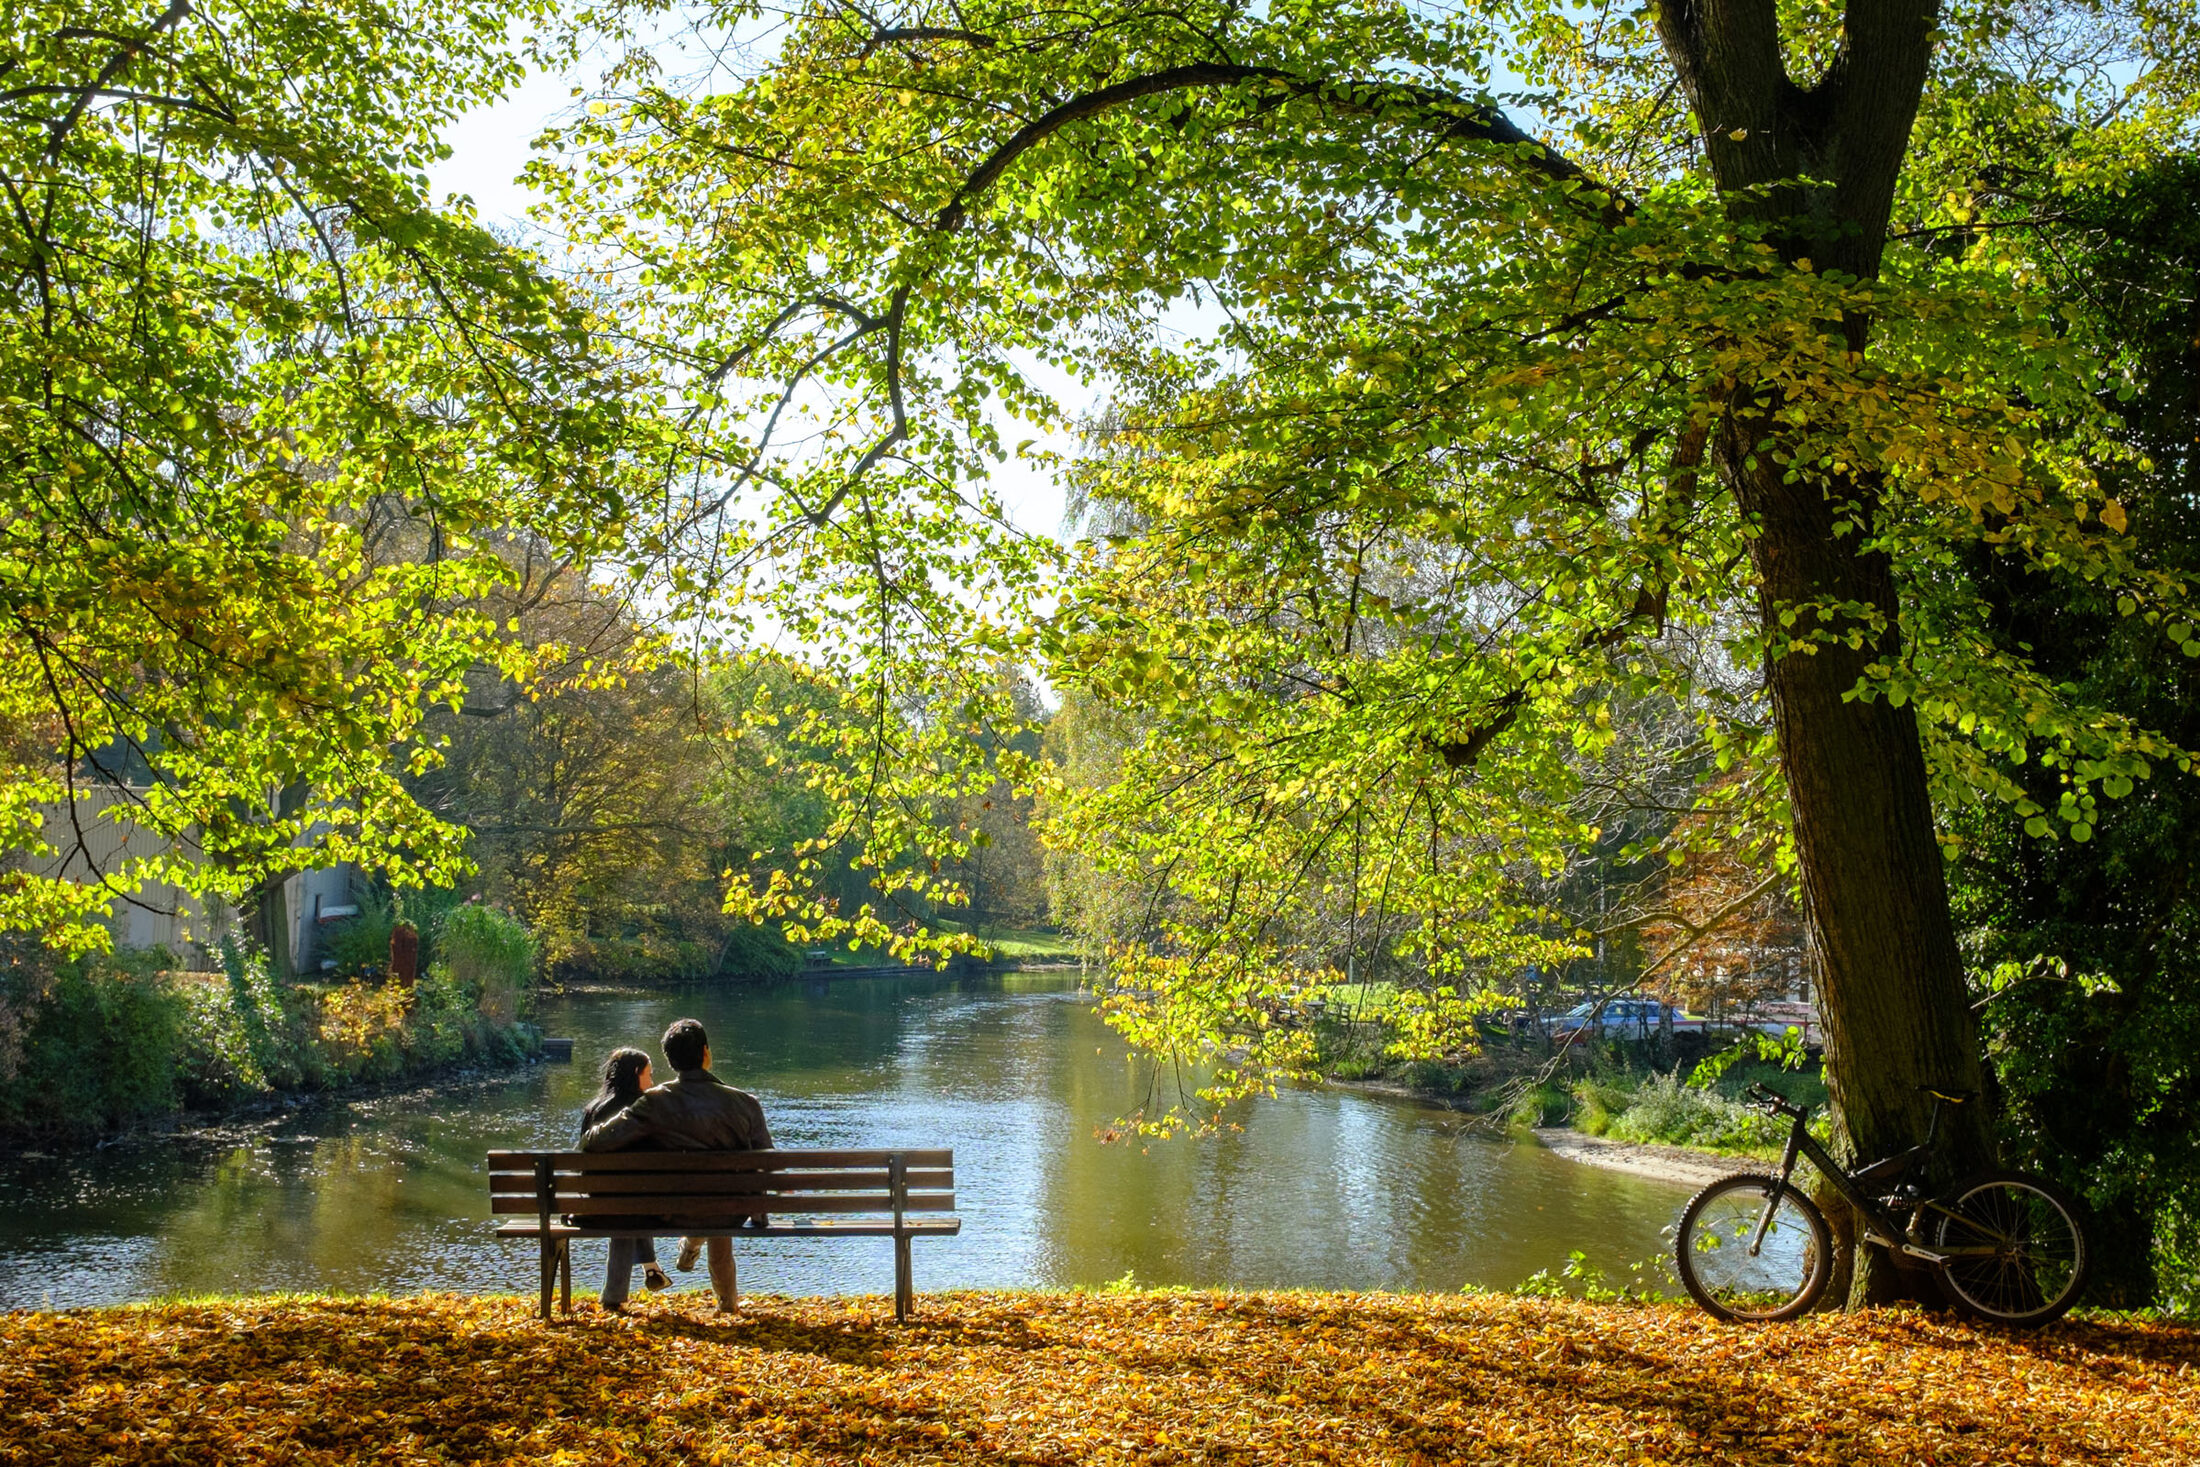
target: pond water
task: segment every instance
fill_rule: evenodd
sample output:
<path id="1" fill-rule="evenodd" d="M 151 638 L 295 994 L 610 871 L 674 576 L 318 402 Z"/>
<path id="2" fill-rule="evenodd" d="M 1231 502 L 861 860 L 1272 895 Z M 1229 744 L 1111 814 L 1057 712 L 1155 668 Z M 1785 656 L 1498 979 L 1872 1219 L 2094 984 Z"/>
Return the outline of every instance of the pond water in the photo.
<path id="1" fill-rule="evenodd" d="M 1154 1079 L 1066 982 L 1048 974 L 808 981 L 755 989 L 549 999 L 538 1016 L 546 1033 L 576 1038 L 575 1061 L 411 1092 L 301 1106 L 265 1123 L 68 1155 L 0 1157 L 0 1308 L 80 1305 L 212 1292 L 532 1292 L 535 1248 L 491 1236 L 482 1160 L 489 1146 L 568 1146 L 597 1062 L 621 1042 L 650 1049 L 671 1018 L 693 1015 L 710 1029 L 718 1073 L 760 1096 L 781 1146 L 953 1146 L 962 1235 L 916 1245 L 918 1288 L 1092 1286 L 1132 1276 L 1141 1284 L 1451 1291 L 1470 1284 L 1502 1290 L 1580 1250 L 1610 1273 L 1661 1251 L 1685 1189 L 1589 1167 L 1479 1133 L 1442 1108 L 1336 1088 L 1298 1089 L 1244 1108 L 1241 1129 L 1205 1139 L 1103 1144 L 1095 1133 L 1138 1105 Z M 782 1239 L 737 1244 L 746 1293 L 884 1293 L 891 1284 L 890 1242 Z M 576 1245 L 576 1294 L 596 1286 L 603 1243 Z"/>

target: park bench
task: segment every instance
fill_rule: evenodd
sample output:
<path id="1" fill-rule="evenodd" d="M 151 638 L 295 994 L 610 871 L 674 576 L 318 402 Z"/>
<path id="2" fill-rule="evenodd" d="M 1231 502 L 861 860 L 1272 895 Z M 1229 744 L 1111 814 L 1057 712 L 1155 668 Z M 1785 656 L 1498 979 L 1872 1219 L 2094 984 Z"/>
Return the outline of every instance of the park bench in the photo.
<path id="1" fill-rule="evenodd" d="M 550 1319 L 554 1291 L 571 1313 L 571 1243 L 573 1239 L 657 1236 L 726 1237 L 892 1238 L 894 1246 L 896 1320 L 904 1322 L 915 1307 L 910 1249 L 913 1238 L 955 1235 L 961 1224 L 954 1211 L 952 1150 L 794 1150 L 662 1152 L 491 1151 L 488 1155 L 492 1215 L 513 1217 L 496 1228 L 499 1238 L 537 1237 L 541 1248 L 541 1314 Z M 767 1227 L 743 1226 L 760 1213 L 770 1218 Z M 667 1219 L 648 1226 L 633 1226 L 634 1217 Z"/>

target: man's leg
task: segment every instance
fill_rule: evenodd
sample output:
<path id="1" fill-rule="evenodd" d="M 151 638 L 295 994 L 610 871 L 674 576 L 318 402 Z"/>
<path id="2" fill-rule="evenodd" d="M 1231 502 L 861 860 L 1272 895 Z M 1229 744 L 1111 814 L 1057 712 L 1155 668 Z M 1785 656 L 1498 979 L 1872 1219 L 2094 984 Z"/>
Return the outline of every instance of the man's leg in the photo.
<path id="1" fill-rule="evenodd" d="M 714 1236 L 707 1239 L 708 1270 L 721 1310 L 729 1312 L 738 1308 L 737 1281 L 732 1239 L 722 1236 Z"/>
<path id="2" fill-rule="evenodd" d="M 614 1309 L 622 1306 L 628 1297 L 631 1285 L 631 1276 L 635 1261 L 636 1239 L 629 1237 L 613 1237 L 609 1242 L 605 1282 L 600 1297 L 601 1305 L 607 1309 Z"/>

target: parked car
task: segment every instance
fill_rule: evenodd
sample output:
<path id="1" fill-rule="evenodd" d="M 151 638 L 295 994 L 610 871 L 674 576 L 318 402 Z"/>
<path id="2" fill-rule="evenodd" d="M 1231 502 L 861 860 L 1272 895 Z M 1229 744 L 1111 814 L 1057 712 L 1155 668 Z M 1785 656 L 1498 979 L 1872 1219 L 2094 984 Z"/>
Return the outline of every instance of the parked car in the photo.
<path id="1" fill-rule="evenodd" d="M 1560 1015 L 1545 1019 L 1545 1029 L 1554 1039 L 1564 1039 L 1592 1029 L 1604 1038 L 1646 1037 L 1660 1033 L 1665 1017 L 1670 1014 L 1673 1033 L 1700 1033 L 1705 1027 L 1705 1020 L 1655 1000 L 1636 998 L 1616 998 L 1604 1003 L 1600 1014 L 1594 1001 L 1584 1002 Z"/>

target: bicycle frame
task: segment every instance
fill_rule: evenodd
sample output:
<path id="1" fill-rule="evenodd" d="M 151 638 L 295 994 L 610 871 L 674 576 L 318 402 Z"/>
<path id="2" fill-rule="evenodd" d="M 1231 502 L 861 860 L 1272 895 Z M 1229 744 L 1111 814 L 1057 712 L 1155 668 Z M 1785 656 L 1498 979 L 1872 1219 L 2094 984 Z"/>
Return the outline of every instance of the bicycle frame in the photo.
<path id="1" fill-rule="evenodd" d="M 1917 1226 L 1927 1210 L 1947 1211 L 1936 1203 L 1922 1199 L 1907 1226 L 1858 1185 L 1856 1176 L 1899 1162 L 1886 1173 L 1889 1177 L 1902 1175 L 1933 1152 L 1941 1112 L 1936 1103 L 1925 1143 L 1872 1164 L 1853 1174 L 1843 1167 L 1805 1129 L 1809 1109 L 1784 1107 L 1793 1119 L 1777 1178 L 1783 1189 L 1789 1184 L 1798 1159 L 1806 1156 L 1863 1221 L 1860 1239 L 1927 1263 L 1944 1263 L 1963 1256 L 1993 1256 L 1997 1250 L 1991 1245 L 1934 1249 L 1917 1240 Z M 1748 1249 L 1756 1257 L 1772 1220 L 1781 1192 L 1777 1188 L 1767 1196 L 1765 1207 Z"/>

